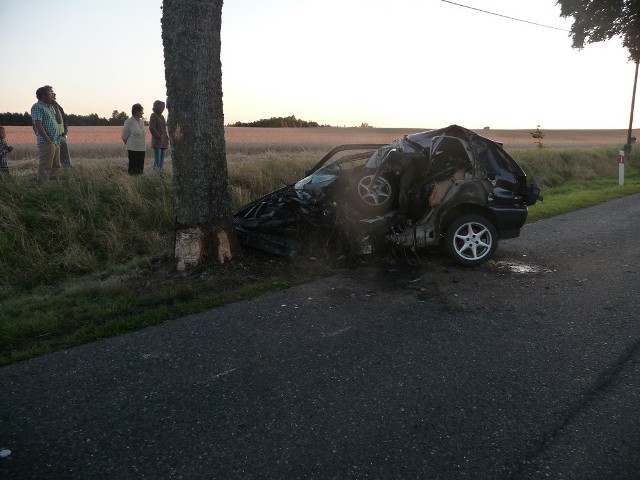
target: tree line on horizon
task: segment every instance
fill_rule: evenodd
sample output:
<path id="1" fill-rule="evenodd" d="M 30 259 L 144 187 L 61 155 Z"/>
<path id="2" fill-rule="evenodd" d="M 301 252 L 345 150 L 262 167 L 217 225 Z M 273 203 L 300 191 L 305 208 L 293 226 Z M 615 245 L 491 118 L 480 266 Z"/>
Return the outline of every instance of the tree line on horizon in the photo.
<path id="1" fill-rule="evenodd" d="M 262 119 L 251 122 L 236 122 L 226 126 L 245 127 L 272 128 L 300 128 L 323 127 L 331 127 L 331 125 L 321 125 L 317 122 L 298 119 L 295 115 L 284 117 L 272 117 L 268 119 Z M 66 114 L 69 126 L 122 126 L 129 115 L 123 111 L 114 110 L 110 118 L 100 117 L 94 113 L 87 115 Z M 0 114 L 0 125 L 9 126 L 32 126 L 32 121 L 31 115 L 27 112 L 22 113 L 14 113 L 6 112 Z M 374 128 L 367 123 L 362 123 L 358 128 Z"/>
<path id="2" fill-rule="evenodd" d="M 234 123 L 227 124 L 226 127 L 248 127 L 271 128 L 299 128 L 322 127 L 329 127 L 340 128 L 339 125 L 320 124 L 314 121 L 307 121 L 295 118 L 295 114 L 287 117 L 272 117 L 269 119 L 262 119 L 251 122 L 242 122 L 238 121 Z M 357 127 L 349 127 L 343 124 L 343 128 L 375 128 L 364 121 Z"/>
<path id="3" fill-rule="evenodd" d="M 110 119 L 100 117 L 94 113 L 87 115 L 66 114 L 68 124 L 71 126 L 122 126 L 129 116 L 125 111 L 121 112 L 114 110 Z M 22 113 L 13 113 L 8 112 L 4 113 L 0 113 L 0 125 L 9 126 L 32 126 L 32 119 L 30 113 L 26 112 Z"/>

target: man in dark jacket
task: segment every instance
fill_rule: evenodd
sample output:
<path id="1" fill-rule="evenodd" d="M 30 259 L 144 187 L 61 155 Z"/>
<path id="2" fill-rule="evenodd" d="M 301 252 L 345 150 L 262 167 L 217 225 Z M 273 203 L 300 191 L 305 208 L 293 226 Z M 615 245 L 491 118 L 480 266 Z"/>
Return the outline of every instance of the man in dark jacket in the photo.
<path id="1" fill-rule="evenodd" d="M 57 105 L 63 120 L 62 124 L 58 124 L 59 137 L 60 143 L 60 162 L 61 166 L 65 169 L 71 168 L 70 158 L 67 140 L 68 129 L 68 125 L 67 116 L 61 106 L 57 102 L 55 92 L 54 94 L 54 101 Z"/>

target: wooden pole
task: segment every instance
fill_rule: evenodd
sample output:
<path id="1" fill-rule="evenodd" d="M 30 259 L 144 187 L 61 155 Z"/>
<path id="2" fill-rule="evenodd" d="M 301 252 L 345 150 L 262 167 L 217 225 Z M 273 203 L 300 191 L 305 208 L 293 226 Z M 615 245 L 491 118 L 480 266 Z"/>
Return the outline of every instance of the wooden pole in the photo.
<path id="1" fill-rule="evenodd" d="M 638 75 L 638 70 L 639 62 L 637 59 L 635 63 L 636 64 L 634 82 L 630 115 L 629 125 L 627 137 L 627 141 L 624 149 L 626 160 L 628 160 L 631 152 L 632 142 L 632 131 L 634 111 L 635 100 Z"/>

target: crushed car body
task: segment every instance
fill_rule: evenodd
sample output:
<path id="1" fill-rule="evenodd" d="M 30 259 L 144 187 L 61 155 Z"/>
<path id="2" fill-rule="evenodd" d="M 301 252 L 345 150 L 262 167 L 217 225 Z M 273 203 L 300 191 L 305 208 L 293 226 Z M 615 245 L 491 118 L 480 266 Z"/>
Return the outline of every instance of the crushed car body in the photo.
<path id="1" fill-rule="evenodd" d="M 314 235 L 357 255 L 373 254 L 390 246 L 414 249 L 444 245 L 454 261 L 467 266 L 478 266 L 490 259 L 496 250 L 499 240 L 517 237 L 526 220 L 529 206 L 541 199 L 538 185 L 528 183 L 524 171 L 504 150 L 501 144 L 460 126 L 452 125 L 445 128 L 407 135 L 388 144 L 363 144 L 341 145 L 328 152 L 301 180 L 253 201 L 239 209 L 234 216 L 234 226 L 241 245 L 292 258 Z"/>

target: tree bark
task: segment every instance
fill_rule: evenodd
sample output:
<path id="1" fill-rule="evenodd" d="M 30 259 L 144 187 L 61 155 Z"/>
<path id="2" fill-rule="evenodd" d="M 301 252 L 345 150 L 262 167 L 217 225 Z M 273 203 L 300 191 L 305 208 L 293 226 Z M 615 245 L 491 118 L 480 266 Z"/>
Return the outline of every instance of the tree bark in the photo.
<path id="1" fill-rule="evenodd" d="M 238 248 L 233 228 L 227 169 L 222 96 L 221 40 L 220 35 L 223 0 L 163 0 L 162 33 L 165 61 L 165 73 L 167 92 L 168 128 L 172 150 L 175 221 L 175 255 L 178 271 L 190 270 L 204 263 L 230 261 Z"/>

